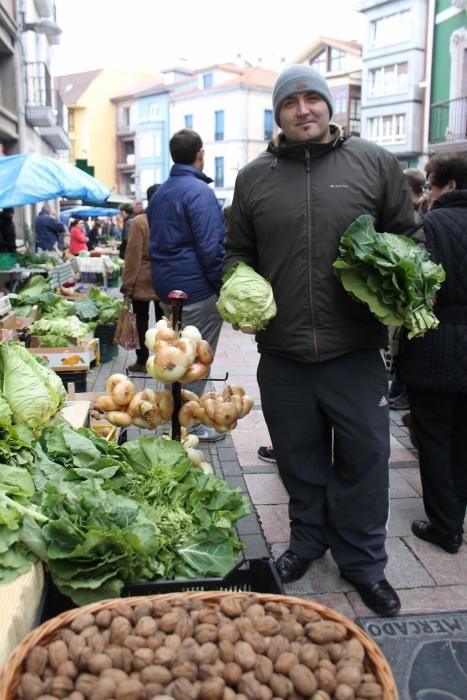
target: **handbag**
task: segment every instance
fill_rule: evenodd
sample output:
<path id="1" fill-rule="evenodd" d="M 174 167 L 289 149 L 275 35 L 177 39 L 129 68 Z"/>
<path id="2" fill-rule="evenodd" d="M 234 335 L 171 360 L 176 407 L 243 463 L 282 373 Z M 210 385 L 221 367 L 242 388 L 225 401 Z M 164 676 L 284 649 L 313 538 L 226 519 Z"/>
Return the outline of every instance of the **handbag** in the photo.
<path id="1" fill-rule="evenodd" d="M 117 321 L 114 340 L 119 346 L 126 350 L 131 350 L 140 349 L 139 337 L 137 327 L 137 322 L 136 315 L 133 311 L 130 297 L 124 296 L 123 307 L 119 314 Z"/>

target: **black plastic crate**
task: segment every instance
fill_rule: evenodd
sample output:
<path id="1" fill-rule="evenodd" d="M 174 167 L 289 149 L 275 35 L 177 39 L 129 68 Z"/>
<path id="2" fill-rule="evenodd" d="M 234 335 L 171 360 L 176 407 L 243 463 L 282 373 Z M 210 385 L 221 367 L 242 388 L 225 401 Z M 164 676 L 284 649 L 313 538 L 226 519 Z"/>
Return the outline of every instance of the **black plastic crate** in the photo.
<path id="1" fill-rule="evenodd" d="M 72 382 L 75 386 L 75 391 L 78 393 L 82 393 L 87 391 L 87 370 L 79 370 L 72 372 L 74 371 L 56 372 L 62 381 L 64 386 L 68 391 L 68 384 Z"/>
<path id="2" fill-rule="evenodd" d="M 98 324 L 95 328 L 94 333 L 94 337 L 99 338 L 101 342 L 110 344 L 114 342 L 114 338 L 116 329 L 116 323 L 112 324 Z"/>
<path id="3" fill-rule="evenodd" d="M 194 591 L 212 591 L 249 592 L 280 594 L 285 592 L 272 560 L 268 558 L 260 559 L 245 559 L 240 562 L 224 577 L 215 577 L 203 579 L 189 579 L 166 581 L 144 582 L 125 585 L 121 597 L 137 596 Z M 58 590 L 49 575 L 46 580 L 46 592 L 41 617 L 41 623 L 67 610 L 77 607 L 70 599 Z"/>

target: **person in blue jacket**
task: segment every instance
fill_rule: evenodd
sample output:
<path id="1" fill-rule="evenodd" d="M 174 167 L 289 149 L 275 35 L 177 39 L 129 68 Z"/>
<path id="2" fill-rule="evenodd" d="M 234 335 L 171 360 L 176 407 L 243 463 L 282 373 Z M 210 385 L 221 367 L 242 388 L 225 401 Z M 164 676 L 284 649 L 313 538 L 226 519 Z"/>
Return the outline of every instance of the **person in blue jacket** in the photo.
<path id="1" fill-rule="evenodd" d="M 43 206 L 35 220 L 36 246 L 44 251 L 54 251 L 58 252 L 60 248 L 60 235 L 65 233 L 66 229 L 65 225 L 52 216 L 48 206 Z"/>
<path id="2" fill-rule="evenodd" d="M 201 137 L 192 129 L 182 129 L 173 135 L 169 143 L 170 152 L 173 162 L 169 177 L 158 189 L 150 200 L 147 213 L 150 230 L 150 254 L 153 285 L 166 316 L 170 316 L 171 308 L 168 296 L 173 290 L 181 290 L 189 296 L 184 303 L 182 319 L 184 325 L 193 325 L 197 327 L 203 338 L 209 342 L 215 352 L 222 325 L 222 319 L 215 306 L 222 282 L 223 241 L 225 234 L 225 226 L 222 212 L 214 192 L 208 185 L 213 181 L 204 174 L 204 152 Z M 192 431 L 202 440 L 218 440 L 225 436 L 208 427 L 200 426 Z M 201 380 L 192 385 L 184 385 L 200 395 L 204 390 L 207 380 Z"/>

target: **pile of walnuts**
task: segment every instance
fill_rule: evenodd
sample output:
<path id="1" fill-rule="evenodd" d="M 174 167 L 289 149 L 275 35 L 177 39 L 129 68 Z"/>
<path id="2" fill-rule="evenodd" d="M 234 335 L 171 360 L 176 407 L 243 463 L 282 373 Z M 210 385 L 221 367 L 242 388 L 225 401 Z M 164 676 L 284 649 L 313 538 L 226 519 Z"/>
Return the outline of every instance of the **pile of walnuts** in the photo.
<path id="1" fill-rule="evenodd" d="M 143 600 L 133 607 L 124 601 L 94 614 L 83 611 L 46 646 L 34 646 L 26 657 L 16 697 L 26 700 L 52 700 L 63 698 L 71 700 L 168 700 L 272 700 L 276 698 L 324 700 L 383 700 L 383 689 L 372 672 L 363 645 L 342 624 L 324 619 L 314 610 L 298 604 L 288 605 L 278 602 L 263 602 L 254 594 L 231 594 L 208 604 L 203 600 L 181 596 Z"/>

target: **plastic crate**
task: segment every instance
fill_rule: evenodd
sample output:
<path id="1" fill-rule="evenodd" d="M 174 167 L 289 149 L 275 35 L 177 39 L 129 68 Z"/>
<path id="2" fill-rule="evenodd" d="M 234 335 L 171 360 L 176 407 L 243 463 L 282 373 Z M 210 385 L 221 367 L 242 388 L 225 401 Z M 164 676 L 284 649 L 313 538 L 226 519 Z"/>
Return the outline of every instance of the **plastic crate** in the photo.
<path id="1" fill-rule="evenodd" d="M 63 384 L 66 390 L 69 383 L 73 383 L 75 386 L 75 391 L 78 393 L 82 393 L 87 391 L 87 371 L 83 370 L 74 372 L 70 371 L 60 372 L 56 372 L 62 381 Z"/>
<path id="2" fill-rule="evenodd" d="M 217 577 L 202 579 L 186 579 L 167 581 L 144 582 L 125 585 L 121 597 L 152 595 L 165 593 L 191 591 L 209 591 L 222 590 L 236 592 L 249 592 L 283 594 L 284 590 L 272 560 L 267 558 L 259 559 L 246 559 L 240 562 L 224 577 Z M 46 593 L 41 618 L 42 622 L 76 606 L 69 598 L 58 591 L 49 575 L 46 581 Z"/>
<path id="3" fill-rule="evenodd" d="M 94 337 L 99 338 L 102 343 L 113 343 L 116 329 L 116 323 L 112 324 L 98 324 L 95 328 L 94 333 Z"/>
<path id="4" fill-rule="evenodd" d="M 105 363 L 110 361 L 114 359 L 118 356 L 119 350 L 119 346 L 115 343 L 107 343 L 101 341 L 100 346 L 100 359 L 101 363 Z"/>

